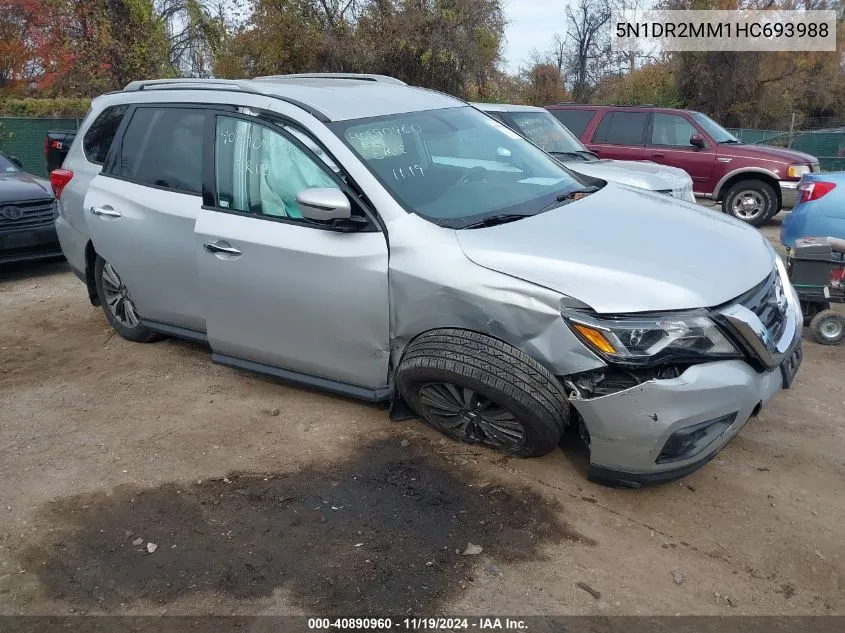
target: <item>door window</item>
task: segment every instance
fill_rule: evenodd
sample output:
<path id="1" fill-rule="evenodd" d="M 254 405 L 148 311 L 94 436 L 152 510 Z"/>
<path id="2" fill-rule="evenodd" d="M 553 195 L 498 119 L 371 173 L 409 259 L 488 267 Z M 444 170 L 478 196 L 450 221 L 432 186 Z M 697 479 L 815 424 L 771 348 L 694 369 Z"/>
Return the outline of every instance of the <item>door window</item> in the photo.
<path id="1" fill-rule="evenodd" d="M 141 184 L 199 194 L 201 190 L 202 171 L 203 135 L 206 114 L 202 111 L 182 108 L 151 108 L 143 107 L 135 111 L 122 139 L 120 159 L 114 169 L 116 176 Z"/>
<path id="2" fill-rule="evenodd" d="M 284 135 L 263 125 L 232 117 L 217 116 L 215 152 L 216 198 L 218 207 L 264 216 L 307 221 L 303 217 L 296 201 L 297 194 L 306 188 L 337 188 L 337 184 L 321 165 Z M 327 155 L 325 166 L 336 166 Z M 297 139 L 303 133 L 297 131 Z"/>
<path id="3" fill-rule="evenodd" d="M 691 136 L 698 133 L 695 127 L 690 124 L 686 118 L 678 115 L 662 114 L 654 114 L 650 144 L 653 145 L 679 147 L 682 148 L 694 148 L 690 143 Z"/>
<path id="4" fill-rule="evenodd" d="M 102 165 L 105 161 L 107 154 L 128 106 L 123 104 L 106 108 L 98 115 L 85 134 L 83 140 L 83 148 L 85 156 L 90 162 Z"/>
<path id="5" fill-rule="evenodd" d="M 598 127 L 593 142 L 622 145 L 643 145 L 645 130 L 648 119 L 648 113 L 634 112 L 622 112 L 612 111 L 606 113 Z"/>

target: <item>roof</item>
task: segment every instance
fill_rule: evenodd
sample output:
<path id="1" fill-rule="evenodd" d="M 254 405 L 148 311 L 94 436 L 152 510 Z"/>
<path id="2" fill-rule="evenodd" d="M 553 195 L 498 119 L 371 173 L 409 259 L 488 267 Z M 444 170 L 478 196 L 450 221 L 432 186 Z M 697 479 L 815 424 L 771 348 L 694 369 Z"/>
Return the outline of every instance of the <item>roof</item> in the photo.
<path id="1" fill-rule="evenodd" d="M 544 108 L 534 106 L 526 105 L 492 103 L 481 103 L 475 102 L 470 104 L 483 111 L 490 112 L 547 112 Z"/>
<path id="2" fill-rule="evenodd" d="M 338 121 L 453 107 L 466 106 L 465 102 L 440 92 L 405 85 L 394 79 L 375 75 L 341 76 L 334 74 L 321 75 L 317 74 L 300 76 L 288 75 L 232 80 L 205 79 L 155 80 L 130 83 L 124 91 L 153 90 L 212 90 L 239 91 L 276 97 L 300 106 L 325 119 Z"/>
<path id="3" fill-rule="evenodd" d="M 549 110 L 579 109 L 602 110 L 612 110 L 627 111 L 634 110 L 655 111 L 665 113 L 695 113 L 695 110 L 673 108 L 647 104 L 632 105 L 622 104 L 602 104 L 562 103 L 545 106 Z"/>

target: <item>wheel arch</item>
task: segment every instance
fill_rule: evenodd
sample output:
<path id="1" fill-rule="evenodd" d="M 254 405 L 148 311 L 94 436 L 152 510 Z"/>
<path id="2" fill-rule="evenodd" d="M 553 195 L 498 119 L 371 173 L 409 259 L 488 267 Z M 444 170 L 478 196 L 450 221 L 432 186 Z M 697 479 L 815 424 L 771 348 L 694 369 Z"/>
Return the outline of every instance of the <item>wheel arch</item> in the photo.
<path id="1" fill-rule="evenodd" d="M 779 209 L 782 205 L 782 200 L 778 177 L 776 173 L 759 168 L 740 168 L 729 173 L 722 177 L 715 189 L 712 198 L 720 202 L 723 198 L 725 193 L 735 184 L 744 180 L 759 180 L 766 183 L 772 187 L 776 195 Z"/>

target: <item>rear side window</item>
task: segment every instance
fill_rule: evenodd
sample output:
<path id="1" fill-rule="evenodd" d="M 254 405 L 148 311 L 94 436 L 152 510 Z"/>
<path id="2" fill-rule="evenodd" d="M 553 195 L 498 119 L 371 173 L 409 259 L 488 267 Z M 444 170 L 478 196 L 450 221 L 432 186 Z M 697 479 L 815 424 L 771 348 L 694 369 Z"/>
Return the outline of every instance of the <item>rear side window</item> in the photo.
<path id="1" fill-rule="evenodd" d="M 566 109 L 558 110 L 550 110 L 552 115 L 556 118 L 571 132 L 576 136 L 580 138 L 586 129 L 595 114 L 595 110 L 586 110 Z"/>
<path id="2" fill-rule="evenodd" d="M 648 113 L 634 112 L 614 112 L 607 112 L 598 127 L 593 142 L 623 145 L 642 145 L 648 120 Z"/>
<path id="3" fill-rule="evenodd" d="M 143 107 L 134 112 L 122 140 L 120 157 L 114 169 L 114 175 L 140 184 L 149 185 L 190 193 L 201 193 L 202 183 L 202 166 L 203 134 L 206 117 L 205 111 L 182 108 L 151 108 Z"/>
<path id="4" fill-rule="evenodd" d="M 83 148 L 85 156 L 90 162 L 102 165 L 105 161 L 107 154 L 128 106 L 124 105 L 117 105 L 106 108 L 99 114 L 85 134 L 83 141 Z"/>

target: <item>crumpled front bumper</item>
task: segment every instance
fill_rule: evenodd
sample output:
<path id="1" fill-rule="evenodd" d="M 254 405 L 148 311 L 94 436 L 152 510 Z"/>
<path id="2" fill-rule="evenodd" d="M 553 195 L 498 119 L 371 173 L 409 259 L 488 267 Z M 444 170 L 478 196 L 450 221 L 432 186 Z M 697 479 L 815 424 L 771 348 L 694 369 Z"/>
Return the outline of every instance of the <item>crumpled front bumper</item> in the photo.
<path id="1" fill-rule="evenodd" d="M 590 450 L 590 478 L 601 483 L 634 487 L 676 479 L 692 472 L 710 460 L 736 435 L 752 415 L 765 406 L 785 384 L 780 364 L 791 360 L 801 338 L 803 319 L 797 294 L 789 282 L 783 262 L 777 259 L 777 274 L 782 282 L 787 303 L 784 313 L 786 327 L 778 341 L 769 340 L 760 321 L 751 312 L 732 305 L 720 311 L 734 324 L 735 333 L 748 339 L 749 360 L 728 360 L 711 362 L 690 366 L 678 378 L 650 380 L 631 388 L 596 398 L 570 397 L 571 403 L 581 416 L 589 434 Z M 698 428 L 709 429 L 691 451 L 667 458 L 667 448 L 680 437 Z"/>
<path id="2" fill-rule="evenodd" d="M 590 434 L 590 478 L 601 482 L 633 486 L 671 480 L 685 475 L 703 465 L 732 439 L 757 409 L 767 404 L 783 384 L 780 369 L 759 373 L 743 360 L 729 360 L 691 366 L 677 379 L 653 380 L 623 391 L 592 399 L 572 399 L 572 403 L 581 415 Z M 686 459 L 660 464 L 657 460 L 667 441 L 677 430 L 735 414 L 733 423 L 698 453 Z"/>

